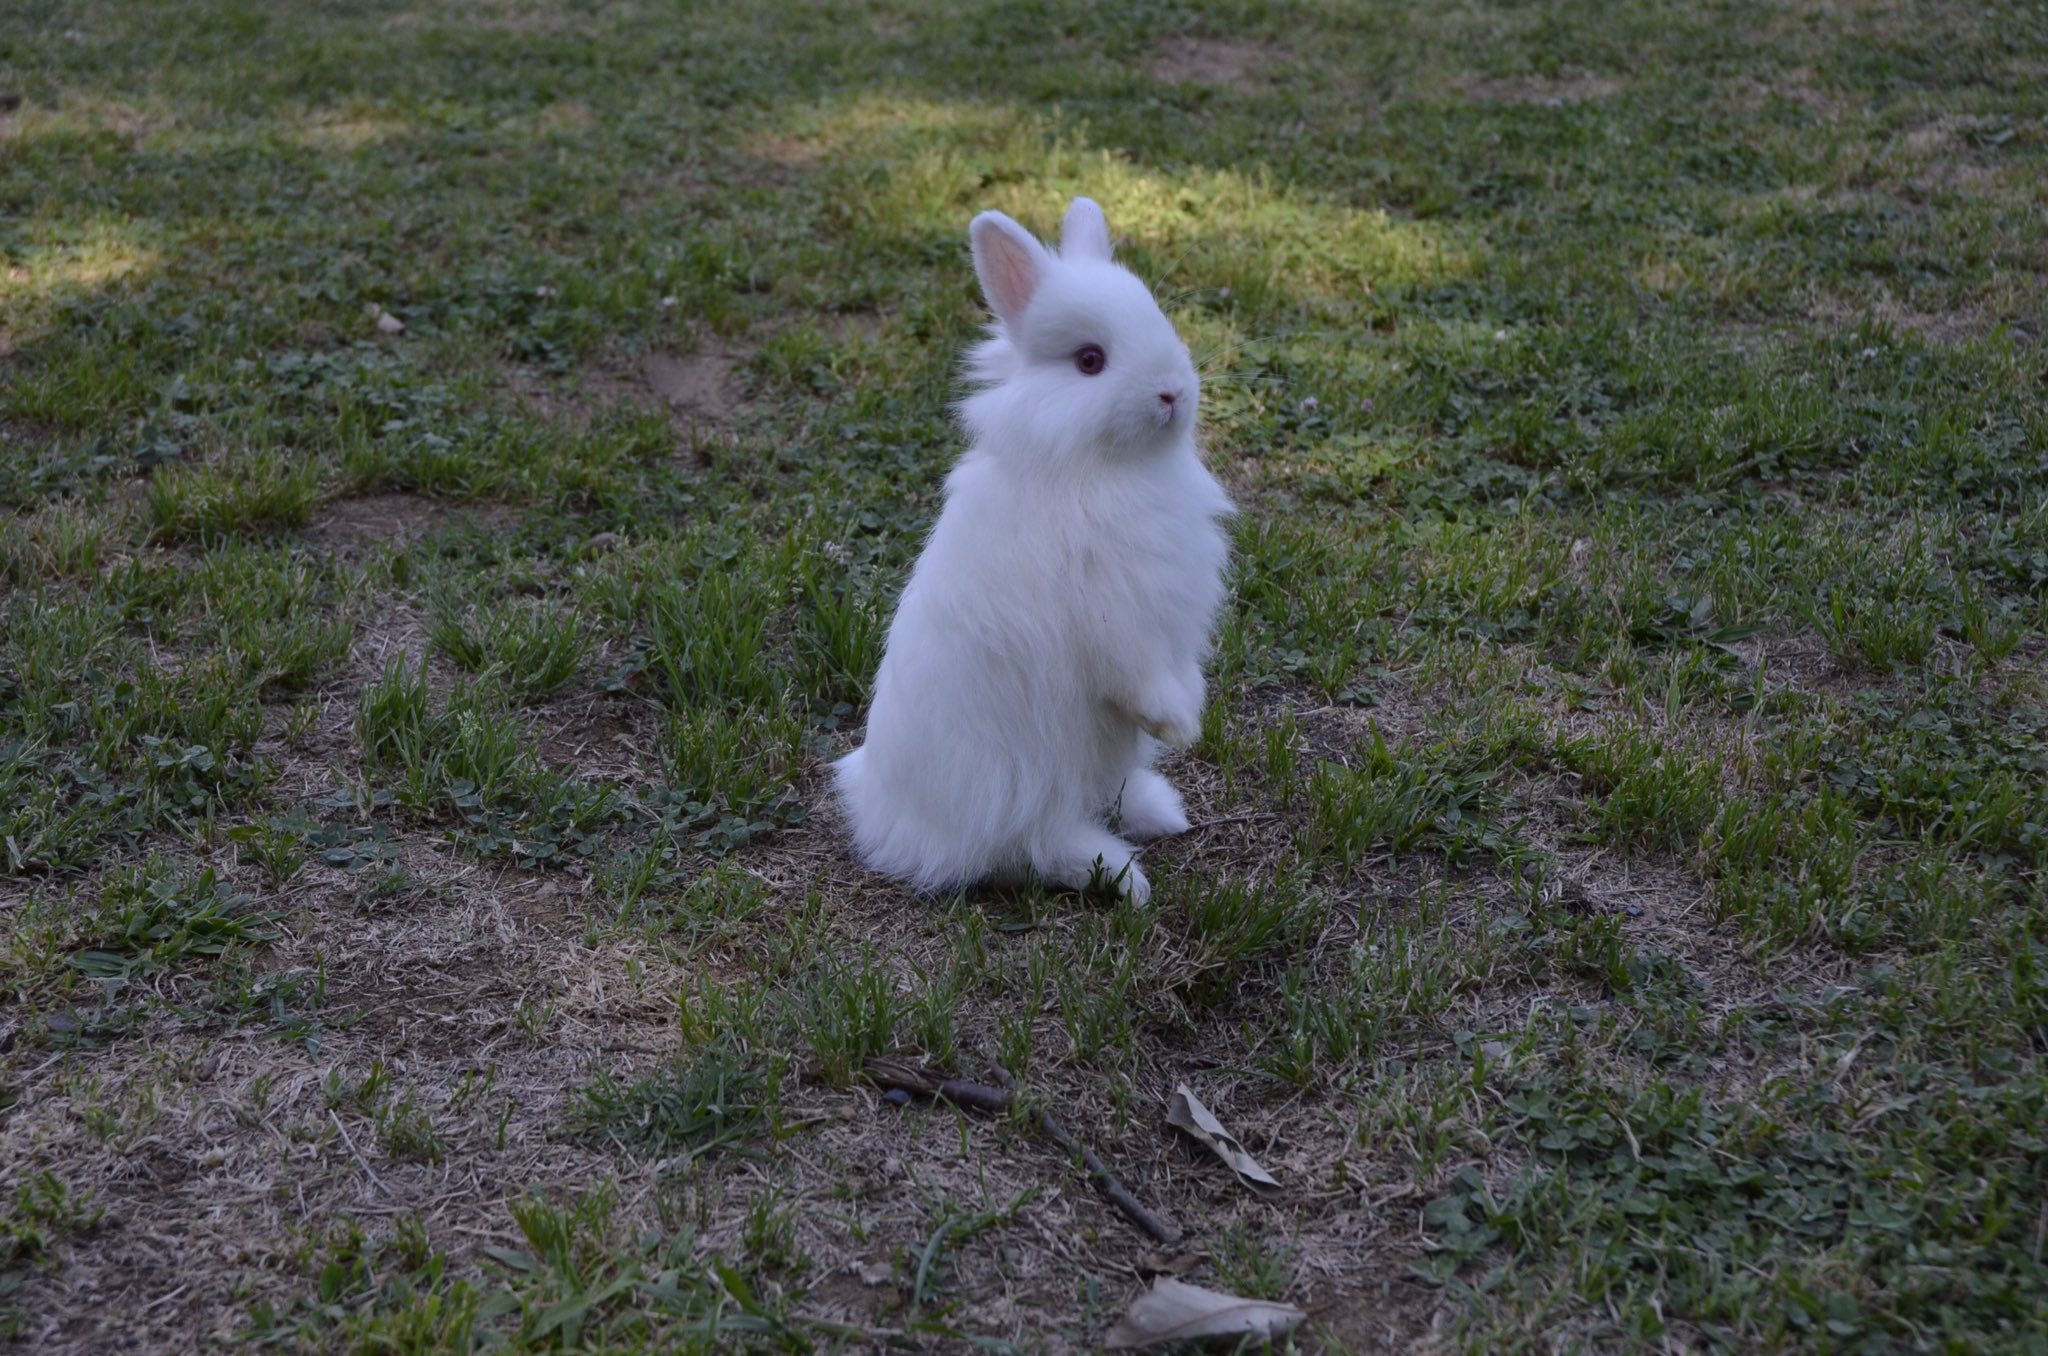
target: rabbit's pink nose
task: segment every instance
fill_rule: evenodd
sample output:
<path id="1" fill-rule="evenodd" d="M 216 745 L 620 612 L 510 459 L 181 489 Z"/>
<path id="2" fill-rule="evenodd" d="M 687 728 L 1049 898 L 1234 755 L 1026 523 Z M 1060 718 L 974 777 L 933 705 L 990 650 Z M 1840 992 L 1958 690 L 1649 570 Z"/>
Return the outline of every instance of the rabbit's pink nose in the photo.
<path id="1" fill-rule="evenodd" d="M 1170 408 L 1174 407 L 1178 398 L 1176 394 L 1172 392 L 1163 391 L 1159 393 L 1159 400 L 1166 406 Z"/>

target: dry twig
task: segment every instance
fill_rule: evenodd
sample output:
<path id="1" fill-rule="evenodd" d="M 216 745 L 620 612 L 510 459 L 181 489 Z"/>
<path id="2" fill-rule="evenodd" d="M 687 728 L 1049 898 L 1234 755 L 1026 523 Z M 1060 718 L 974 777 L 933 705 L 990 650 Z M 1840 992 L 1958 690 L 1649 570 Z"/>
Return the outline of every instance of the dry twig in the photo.
<path id="1" fill-rule="evenodd" d="M 995 1075 L 1003 1087 L 992 1087 L 894 1061 L 870 1059 L 864 1067 L 866 1076 L 878 1086 L 922 1094 L 974 1109 L 996 1112 L 1010 1111 L 1018 1099 L 1013 1081 L 1005 1071 L 998 1070 Z M 1094 1151 L 1076 1140 L 1049 1112 L 1039 1111 L 1039 1130 L 1071 1157 L 1079 1160 L 1104 1196 L 1143 1231 L 1164 1246 L 1176 1246 L 1183 1237 L 1179 1229 L 1151 1212 L 1112 1174 Z"/>

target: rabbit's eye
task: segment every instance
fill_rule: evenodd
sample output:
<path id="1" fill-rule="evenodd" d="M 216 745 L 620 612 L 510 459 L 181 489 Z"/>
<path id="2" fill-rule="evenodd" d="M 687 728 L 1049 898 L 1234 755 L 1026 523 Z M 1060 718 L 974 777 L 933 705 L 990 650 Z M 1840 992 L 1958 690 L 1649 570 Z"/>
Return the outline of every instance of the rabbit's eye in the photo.
<path id="1" fill-rule="evenodd" d="M 1106 353 L 1100 345 L 1088 344 L 1077 350 L 1074 357 L 1075 366 L 1083 375 L 1092 376 L 1100 374 L 1106 367 Z"/>

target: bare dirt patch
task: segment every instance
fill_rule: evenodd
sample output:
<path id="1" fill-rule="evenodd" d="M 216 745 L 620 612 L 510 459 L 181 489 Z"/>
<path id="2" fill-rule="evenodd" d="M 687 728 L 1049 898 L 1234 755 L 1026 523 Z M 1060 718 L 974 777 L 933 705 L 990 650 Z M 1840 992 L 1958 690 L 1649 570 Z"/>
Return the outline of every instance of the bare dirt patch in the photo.
<path id="1" fill-rule="evenodd" d="M 1919 185 L 2020 205 L 2031 200 L 2039 186 L 2031 165 L 2014 165 L 2009 154 L 2015 142 L 2025 145 L 2026 127 L 2008 118 L 1944 112 L 1932 115 L 1893 136 L 1876 154 L 1899 177 Z"/>
<path id="2" fill-rule="evenodd" d="M 725 423 L 745 406 L 734 375 L 740 359 L 730 353 L 710 352 L 681 357 L 663 352 L 652 352 L 642 360 L 639 371 L 649 390 L 669 407 L 671 413 L 686 419 Z"/>
<path id="3" fill-rule="evenodd" d="M 294 142 L 310 150 L 325 154 L 347 154 L 403 138 L 413 131 L 411 124 L 396 118 L 377 116 L 353 116 L 341 110 L 324 109 L 310 116 L 292 135 Z"/>
<path id="4" fill-rule="evenodd" d="M 544 133 L 585 131 L 597 126 L 598 118 L 586 103 L 574 100 L 559 100 L 543 108 L 536 117 L 536 129 Z"/>
<path id="5" fill-rule="evenodd" d="M 1278 53 L 1268 45 L 1242 40 L 1181 35 L 1168 38 L 1155 51 L 1147 70 L 1153 79 L 1166 83 L 1216 86 L 1242 93 L 1258 88 L 1259 78 L 1277 62 Z"/>
<path id="6" fill-rule="evenodd" d="M 517 405 L 551 421 L 581 429 L 622 404 L 646 404 L 646 390 L 630 375 L 624 375 L 605 364 L 596 364 L 565 379 L 540 368 L 512 364 L 505 369 L 504 381 Z"/>
<path id="7" fill-rule="evenodd" d="M 824 160 L 825 146 L 820 138 L 806 136 L 778 135 L 750 139 L 742 144 L 749 155 L 785 170 L 801 173 L 818 168 Z"/>
<path id="8" fill-rule="evenodd" d="M 1839 122 L 1849 110 L 1847 102 L 1831 88 L 1810 65 L 1796 65 L 1762 73 L 1744 80 L 1727 82 L 1715 96 L 1746 114 L 1755 114 L 1769 106 L 1773 100 L 1784 100 L 1799 106 L 1822 121 L 1831 124 Z"/>
<path id="9" fill-rule="evenodd" d="M 162 115 L 121 100 L 92 95 L 79 90 L 68 90 L 47 106 L 23 100 L 0 116 L 0 142 L 10 141 L 46 129 L 53 122 L 93 134 L 114 136 L 136 149 L 167 122 Z"/>
<path id="10" fill-rule="evenodd" d="M 457 514 L 449 506 L 412 494 L 393 491 L 328 502 L 316 515 L 305 531 L 315 545 L 332 554 L 357 555 L 379 546 L 400 550 L 452 521 Z"/>
<path id="11" fill-rule="evenodd" d="M 584 692 L 534 711 L 532 721 L 539 734 L 538 752 L 544 761 L 576 777 L 627 786 L 648 784 L 655 779 L 654 763 L 659 737 L 659 717 L 647 703 L 617 696 Z"/>
<path id="12" fill-rule="evenodd" d="M 1986 337 L 1996 329 L 2000 319 L 1988 309 L 1970 307 L 1938 311 L 1921 310 L 1904 302 L 1887 290 L 1880 290 L 1874 296 L 1858 299 L 1831 294 L 1818 297 L 1809 310 L 1810 322 L 1818 330 L 1838 332 L 1851 329 L 1867 321 L 1878 321 L 1898 333 L 1909 334 L 1937 345 L 1955 345 Z M 2024 336 L 2027 332 L 2024 328 L 2015 331 Z"/>
<path id="13" fill-rule="evenodd" d="M 1726 332 L 1741 338 L 1787 332 L 1837 336 L 1868 321 L 1879 321 L 1901 335 L 1910 335 L 1937 345 L 1955 345 L 1989 337 L 2002 329 L 2021 345 L 2037 342 L 2043 333 L 2042 315 L 2048 311 L 2048 291 L 2042 271 L 2015 268 L 2000 272 L 1981 285 L 1959 293 L 1937 287 L 1917 300 L 1898 280 L 1831 289 L 1809 288 L 1799 297 L 1800 311 L 1766 323 L 1728 322 Z M 1735 209 L 1743 215 L 1789 206 L 1801 213 L 1856 213 L 1872 208 L 1872 196 L 1844 188 L 1825 190 L 1807 184 L 1756 195 Z M 1884 212 L 1920 224 L 1930 209 L 1895 195 L 1883 203 Z M 2036 248 L 2033 238 L 2007 232 L 1988 237 L 1998 247 L 2023 251 Z M 1655 277 L 1639 271 L 1646 285 L 1656 286 Z"/>
<path id="14" fill-rule="evenodd" d="M 562 378 L 537 369 L 516 366 L 506 369 L 505 380 L 517 401 L 544 418 L 581 429 L 621 407 L 659 406 L 680 434 L 728 426 L 751 407 L 737 375 L 747 351 L 727 348 L 682 355 L 655 349 L 633 361 L 614 354 Z"/>
<path id="15" fill-rule="evenodd" d="M 395 662 L 414 667 L 434 655 L 426 616 L 410 599 L 393 595 L 381 595 L 373 600 L 370 609 L 360 622 L 348 661 L 341 676 L 349 688 L 359 689 L 377 680 Z M 441 686 L 453 680 L 452 668 L 432 676 L 442 680 Z"/>

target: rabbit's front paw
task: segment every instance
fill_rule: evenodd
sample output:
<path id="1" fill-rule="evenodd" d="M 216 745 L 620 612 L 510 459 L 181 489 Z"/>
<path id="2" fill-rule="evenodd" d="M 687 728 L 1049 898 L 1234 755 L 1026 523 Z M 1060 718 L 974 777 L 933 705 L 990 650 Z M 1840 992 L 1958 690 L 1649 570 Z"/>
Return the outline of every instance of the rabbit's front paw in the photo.
<path id="1" fill-rule="evenodd" d="M 1199 738 L 1203 700 L 1202 680 L 1198 671 L 1191 676 L 1167 679 L 1155 684 L 1134 714 L 1136 722 L 1143 731 L 1169 747 L 1182 748 L 1192 745 Z"/>
<path id="2" fill-rule="evenodd" d="M 1146 733 L 1164 745 L 1173 748 L 1185 748 L 1195 743 L 1200 736 L 1199 723 L 1175 724 L 1163 719 L 1140 716 L 1137 720 L 1139 727 Z"/>
<path id="3" fill-rule="evenodd" d="M 1032 863 L 1044 879 L 1079 890 L 1112 892 L 1142 906 L 1150 899 L 1151 887 L 1136 859 L 1136 849 L 1128 842 L 1093 824 L 1078 825 L 1069 839 L 1052 843 Z"/>

